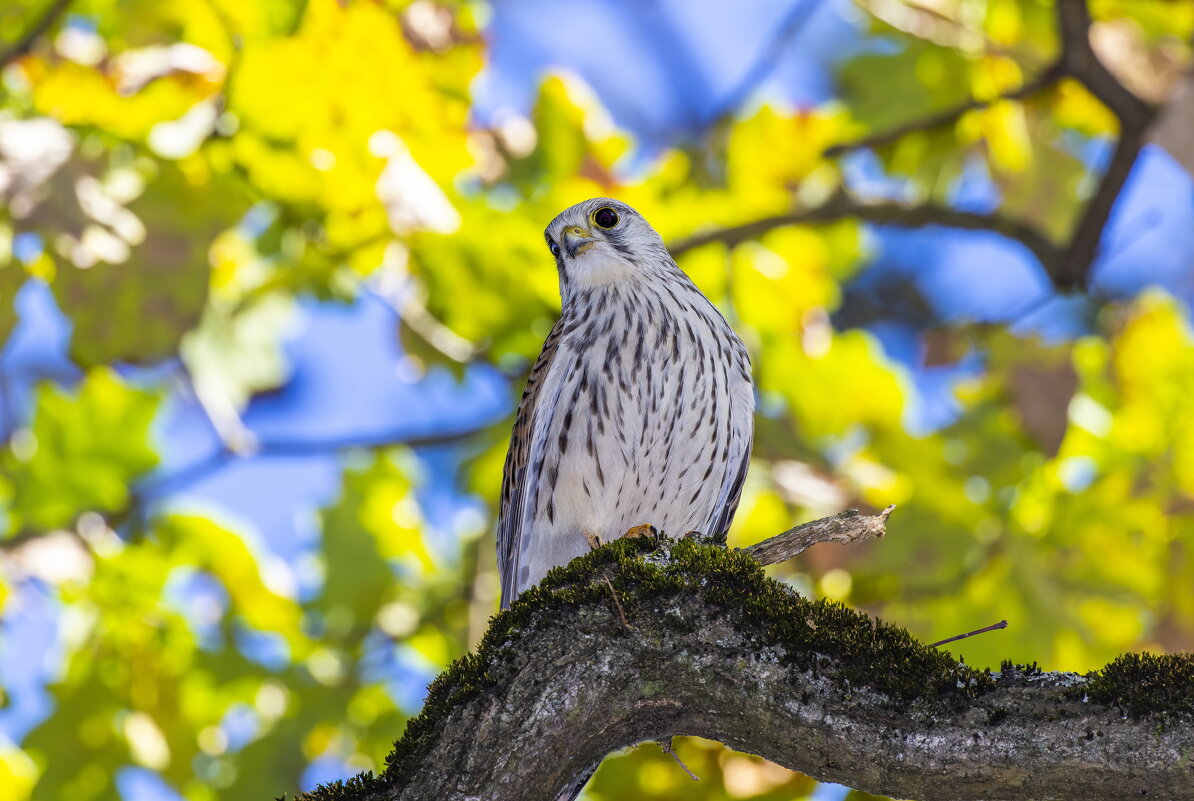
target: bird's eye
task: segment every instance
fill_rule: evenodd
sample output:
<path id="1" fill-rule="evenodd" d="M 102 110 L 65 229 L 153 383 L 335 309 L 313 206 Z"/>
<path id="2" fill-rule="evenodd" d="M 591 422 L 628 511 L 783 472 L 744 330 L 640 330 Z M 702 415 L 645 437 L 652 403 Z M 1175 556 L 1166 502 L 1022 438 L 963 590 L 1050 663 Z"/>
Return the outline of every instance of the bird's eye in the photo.
<path id="1" fill-rule="evenodd" d="M 561 248 L 559 244 L 553 241 L 549 243 L 549 248 L 553 256 L 557 258 L 561 256 Z"/>
<path id="2" fill-rule="evenodd" d="M 611 229 L 618 224 L 619 218 L 616 212 L 612 208 L 604 207 L 595 212 L 593 219 L 597 226 L 603 229 Z"/>

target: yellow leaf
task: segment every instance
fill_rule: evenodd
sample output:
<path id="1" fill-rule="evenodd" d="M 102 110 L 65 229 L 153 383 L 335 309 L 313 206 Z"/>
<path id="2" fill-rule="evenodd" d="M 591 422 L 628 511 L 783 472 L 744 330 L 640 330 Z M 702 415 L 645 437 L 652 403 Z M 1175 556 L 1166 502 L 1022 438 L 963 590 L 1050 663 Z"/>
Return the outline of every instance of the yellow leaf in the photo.
<path id="1" fill-rule="evenodd" d="M 37 780 L 39 772 L 35 763 L 24 751 L 4 743 L 0 748 L 0 801 L 25 801 L 31 797 L 33 787 Z"/>

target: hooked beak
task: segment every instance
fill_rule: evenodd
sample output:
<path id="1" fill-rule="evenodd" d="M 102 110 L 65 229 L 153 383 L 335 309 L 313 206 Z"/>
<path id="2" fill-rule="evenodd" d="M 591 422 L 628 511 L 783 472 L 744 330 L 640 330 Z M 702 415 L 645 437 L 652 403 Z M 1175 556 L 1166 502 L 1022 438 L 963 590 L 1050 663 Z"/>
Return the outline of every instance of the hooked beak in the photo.
<path id="1" fill-rule="evenodd" d="M 574 258 L 595 242 L 590 231 L 583 229 L 578 226 L 570 226 L 564 230 L 563 239 L 565 248 L 570 258 Z"/>

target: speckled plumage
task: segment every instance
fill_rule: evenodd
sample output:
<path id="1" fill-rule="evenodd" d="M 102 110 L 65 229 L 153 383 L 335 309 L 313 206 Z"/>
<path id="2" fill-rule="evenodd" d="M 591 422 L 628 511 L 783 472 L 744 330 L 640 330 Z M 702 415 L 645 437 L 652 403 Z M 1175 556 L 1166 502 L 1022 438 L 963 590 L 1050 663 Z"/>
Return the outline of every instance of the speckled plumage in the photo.
<path id="1" fill-rule="evenodd" d="M 608 542 L 637 525 L 650 524 L 674 537 L 688 532 L 721 533 L 728 528 L 738 504 L 751 448 L 754 403 L 748 352 L 726 321 L 672 260 L 658 234 L 628 205 L 599 197 L 564 210 L 545 231 L 559 271 L 563 310 L 532 370 L 518 410 L 504 472 L 498 531 L 498 554 L 503 608 L 553 568 L 589 550 L 587 534 Z M 593 216 L 607 207 L 617 214 L 617 223 L 605 231 Z"/>

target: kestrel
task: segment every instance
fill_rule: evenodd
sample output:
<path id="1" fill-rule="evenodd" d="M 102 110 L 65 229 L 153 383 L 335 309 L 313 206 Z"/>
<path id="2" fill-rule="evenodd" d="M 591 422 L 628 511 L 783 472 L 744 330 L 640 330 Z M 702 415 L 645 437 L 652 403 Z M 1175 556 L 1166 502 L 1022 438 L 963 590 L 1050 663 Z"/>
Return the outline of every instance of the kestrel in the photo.
<path id="1" fill-rule="evenodd" d="M 693 530 L 716 535 L 726 532 L 738 506 L 752 443 L 754 401 L 748 352 L 724 318 L 674 262 L 657 232 L 633 208 L 614 200 L 597 197 L 559 213 L 544 232 L 558 270 L 563 310 L 530 374 L 517 413 L 504 470 L 497 543 L 503 609 L 551 569 L 640 525 L 650 525 L 674 537 Z"/>

